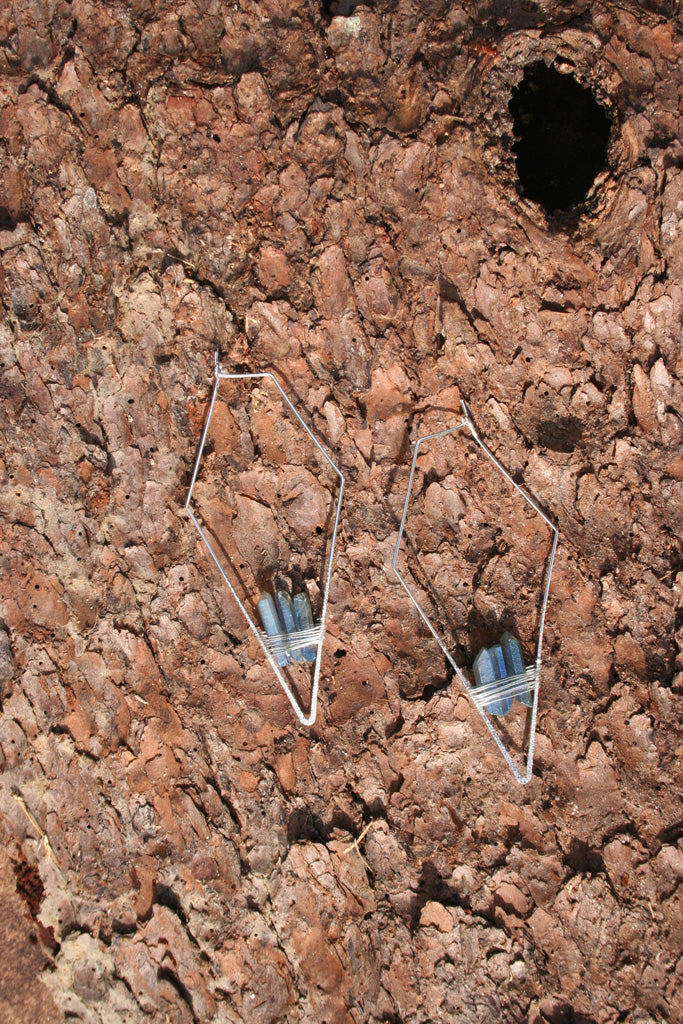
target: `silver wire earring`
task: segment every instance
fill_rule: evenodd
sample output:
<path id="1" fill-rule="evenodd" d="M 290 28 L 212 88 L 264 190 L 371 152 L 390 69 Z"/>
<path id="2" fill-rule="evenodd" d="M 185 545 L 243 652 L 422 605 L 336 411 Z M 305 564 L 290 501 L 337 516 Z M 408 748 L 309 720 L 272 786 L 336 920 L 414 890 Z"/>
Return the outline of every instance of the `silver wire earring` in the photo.
<path id="1" fill-rule="evenodd" d="M 558 538 L 558 529 L 539 506 L 513 478 L 478 435 L 463 401 L 463 420 L 453 427 L 422 436 L 415 442 L 404 507 L 392 563 L 392 568 L 423 621 L 438 644 L 457 677 L 482 717 L 516 780 L 523 784 L 528 783 L 532 774 L 543 637 L 550 582 Z M 546 567 L 539 616 L 535 663 L 524 667 L 521 647 L 517 638 L 506 630 L 497 643 L 480 649 L 472 665 L 472 680 L 468 679 L 413 592 L 405 576 L 397 567 L 405 531 L 420 449 L 430 442 L 437 442 L 466 429 L 485 455 L 515 490 L 541 518 L 551 531 L 552 541 Z M 524 770 L 520 771 L 513 759 L 500 729 L 500 722 L 508 713 L 514 699 L 528 707 L 528 717 L 524 733 L 528 740 Z"/>
<path id="2" fill-rule="evenodd" d="M 185 505 L 186 510 L 251 631 L 266 657 L 301 724 L 310 727 L 315 723 L 330 584 L 345 481 L 344 475 L 316 438 L 272 373 L 225 373 L 215 354 L 215 382 Z M 324 462 L 332 471 L 338 482 L 338 496 L 334 507 L 333 524 L 330 538 L 318 619 L 314 621 L 310 601 L 305 586 L 291 598 L 279 572 L 274 583 L 275 599 L 268 593 L 262 592 L 257 605 L 264 629 L 259 629 L 245 602 L 238 593 L 205 529 L 195 514 L 191 505 L 221 381 L 270 381 L 279 394 L 285 412 L 291 416 L 295 426 L 305 432 Z M 305 712 L 295 693 L 297 682 L 289 673 L 295 668 L 301 676 L 307 665 L 313 669 L 309 712 Z M 288 669 L 289 678 L 283 670 Z"/>

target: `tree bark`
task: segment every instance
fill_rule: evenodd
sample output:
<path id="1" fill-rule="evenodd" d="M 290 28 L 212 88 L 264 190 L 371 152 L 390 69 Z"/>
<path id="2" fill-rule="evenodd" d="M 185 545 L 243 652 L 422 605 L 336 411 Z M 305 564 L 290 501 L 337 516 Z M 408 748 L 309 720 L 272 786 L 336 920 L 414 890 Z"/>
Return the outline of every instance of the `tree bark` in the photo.
<path id="1" fill-rule="evenodd" d="M 680 4 L 660 2 L 334 2 L 17 0 L 0 12 L 0 382 L 2 409 L 0 580 L 0 827 L 10 865 L 3 875 L 9 931 L 34 954 L 5 953 L 6 1019 L 118 1022 L 551 1022 L 682 1021 L 681 641 L 683 148 Z M 534 773 L 526 788 L 512 778 L 484 723 L 391 569 L 415 440 L 458 425 L 463 398 L 485 443 L 560 528 L 547 614 Z M 272 372 L 347 480 L 330 588 L 317 723 L 302 728 L 183 508 L 213 384 L 215 351 L 226 372 Z M 530 658 L 549 537 L 473 445 L 455 433 L 424 452 L 402 557 L 418 600 L 463 669 L 512 620 Z M 278 573 L 309 592 L 319 615 L 336 480 L 272 390 L 229 384 L 219 393 L 196 500 L 248 602 Z M 528 66 L 540 60 L 588 88 L 611 122 L 606 164 L 581 204 L 549 212 L 521 193 L 510 102 Z M 38 970 L 43 988 L 21 996 Z"/>

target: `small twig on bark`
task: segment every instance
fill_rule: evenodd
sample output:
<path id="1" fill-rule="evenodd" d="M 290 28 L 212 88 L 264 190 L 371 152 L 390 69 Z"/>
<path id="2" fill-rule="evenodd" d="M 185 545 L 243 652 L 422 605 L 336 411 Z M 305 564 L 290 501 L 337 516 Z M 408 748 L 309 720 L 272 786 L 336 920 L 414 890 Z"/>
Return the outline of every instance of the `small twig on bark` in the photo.
<path id="1" fill-rule="evenodd" d="M 346 847 L 343 851 L 345 855 L 355 849 L 361 861 L 370 872 L 374 874 L 374 872 L 361 853 L 359 845 L 364 838 L 371 827 L 374 823 L 374 821 L 370 821 L 352 843 Z"/>
<path id="2" fill-rule="evenodd" d="M 33 815 L 29 810 L 23 797 L 18 792 L 13 792 L 12 795 L 22 808 L 28 819 L 40 836 L 46 850 L 48 857 L 52 860 L 64 881 L 66 880 L 58 860 L 53 850 L 49 840 L 46 834 L 42 829 Z"/>

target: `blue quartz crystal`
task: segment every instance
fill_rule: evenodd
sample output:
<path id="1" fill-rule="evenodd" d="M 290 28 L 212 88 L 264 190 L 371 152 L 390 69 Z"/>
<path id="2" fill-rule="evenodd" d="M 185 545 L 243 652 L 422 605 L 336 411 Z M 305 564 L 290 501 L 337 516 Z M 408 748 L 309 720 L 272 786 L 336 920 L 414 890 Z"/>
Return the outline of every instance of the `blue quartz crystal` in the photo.
<path id="1" fill-rule="evenodd" d="M 299 631 L 311 630 L 314 626 L 312 611 L 309 598 L 307 592 L 302 592 L 294 595 L 293 600 L 293 609 L 297 627 Z M 310 646 L 301 648 L 301 654 L 304 659 L 309 662 L 315 662 L 317 655 L 315 647 Z"/>
<path id="2" fill-rule="evenodd" d="M 263 592 L 260 597 L 258 603 L 258 609 L 265 631 L 269 637 L 277 637 L 282 636 L 285 632 L 282 627 L 273 598 L 269 593 Z M 290 660 L 289 654 L 283 650 L 275 654 L 276 661 L 281 666 L 285 666 L 289 664 Z"/>
<path id="3" fill-rule="evenodd" d="M 504 679 L 506 675 L 505 663 L 502 648 L 500 644 L 487 648 L 481 648 L 473 664 L 473 671 L 476 687 L 485 686 Z M 485 710 L 490 714 L 503 717 L 509 712 L 512 702 L 510 698 L 503 697 L 502 699 L 494 700 L 487 704 Z M 495 696 L 495 689 L 491 688 L 491 697 Z"/>
<path id="4" fill-rule="evenodd" d="M 520 675 L 525 673 L 521 649 L 519 642 L 516 638 L 506 631 L 501 638 L 500 645 L 502 647 L 507 676 Z M 527 687 L 524 691 L 515 693 L 515 699 L 531 708 L 533 702 L 531 693 Z"/>
<path id="5" fill-rule="evenodd" d="M 295 619 L 292 600 L 288 593 L 284 590 L 278 589 L 275 595 L 280 618 L 285 630 L 289 634 L 294 634 L 298 632 L 298 628 Z M 303 660 L 301 649 L 295 648 L 291 650 L 291 656 L 293 660 L 299 662 Z"/>
<path id="6" fill-rule="evenodd" d="M 486 686 L 491 702 L 485 705 L 485 710 L 491 715 L 504 716 L 509 712 L 513 698 L 504 695 L 506 687 L 510 687 L 510 680 L 515 677 L 524 675 L 525 671 L 520 643 L 513 635 L 506 631 L 501 638 L 500 642 L 488 648 L 481 648 L 473 664 L 473 671 L 476 687 Z M 533 692 L 519 680 L 523 687 L 520 692 L 514 692 L 514 698 L 529 707 L 533 704 Z M 499 694 L 496 700 L 496 690 L 495 683 L 500 683 Z M 516 689 L 517 683 L 511 685 Z"/>
<path id="7" fill-rule="evenodd" d="M 494 668 L 496 679 L 501 681 L 507 677 L 508 673 L 506 667 L 502 646 L 498 643 L 490 647 L 489 650 Z"/>

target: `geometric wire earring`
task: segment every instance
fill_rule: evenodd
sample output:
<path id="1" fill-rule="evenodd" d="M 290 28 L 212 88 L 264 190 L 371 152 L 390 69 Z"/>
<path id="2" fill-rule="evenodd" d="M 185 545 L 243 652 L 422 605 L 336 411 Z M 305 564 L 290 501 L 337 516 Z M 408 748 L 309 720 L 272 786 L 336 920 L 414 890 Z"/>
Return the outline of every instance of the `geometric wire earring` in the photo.
<path id="1" fill-rule="evenodd" d="M 544 626 L 551 576 L 558 539 L 557 527 L 519 484 L 512 477 L 479 436 L 471 420 L 465 403 L 461 402 L 464 419 L 454 427 L 421 436 L 415 444 L 402 517 L 392 562 L 392 568 L 423 621 L 436 641 L 489 730 L 516 780 L 522 784 L 529 783 L 532 773 Z M 471 682 L 457 662 L 413 593 L 407 580 L 397 566 L 406 524 L 420 448 L 430 442 L 438 441 L 465 429 L 488 459 L 552 531 L 552 540 L 543 583 L 535 661 L 531 666 L 524 667 L 519 641 L 506 630 L 495 645 L 480 650 L 473 662 Z M 525 734 L 528 738 L 526 758 L 522 772 L 516 765 L 498 723 L 509 712 L 513 699 L 528 707 Z"/>
<path id="2" fill-rule="evenodd" d="M 185 508 L 249 627 L 265 655 L 301 724 L 310 727 L 315 721 L 330 582 L 345 479 L 342 473 L 313 434 L 272 373 L 228 373 L 223 370 L 215 354 L 215 384 L 185 504 Z M 338 481 L 338 493 L 323 580 L 322 598 L 317 622 L 313 620 L 310 603 L 305 588 L 292 599 L 280 585 L 276 590 L 276 600 L 264 592 L 257 605 L 265 628 L 260 630 L 228 575 L 207 533 L 192 510 L 191 502 L 206 444 L 220 384 L 224 381 L 271 381 L 283 402 L 283 411 L 292 416 L 295 427 L 303 430 Z M 314 660 L 309 712 L 305 713 L 295 693 L 296 685 L 290 673 L 282 671 L 289 665 L 301 672 Z"/>

